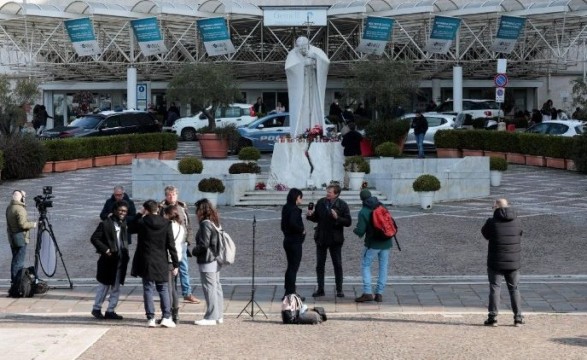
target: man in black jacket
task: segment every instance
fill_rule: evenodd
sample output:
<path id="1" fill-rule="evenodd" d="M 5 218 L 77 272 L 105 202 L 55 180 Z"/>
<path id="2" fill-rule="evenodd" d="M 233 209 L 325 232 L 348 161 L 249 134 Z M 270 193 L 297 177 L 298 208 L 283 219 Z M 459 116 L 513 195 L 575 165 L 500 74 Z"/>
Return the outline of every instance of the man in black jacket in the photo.
<path id="1" fill-rule="evenodd" d="M 425 158 L 424 149 L 424 141 L 425 135 L 428 129 L 428 124 L 427 119 L 423 116 L 421 112 L 417 111 L 415 117 L 412 122 L 412 128 L 414 129 L 414 133 L 418 149 L 418 158 Z"/>
<path id="2" fill-rule="evenodd" d="M 344 227 L 351 227 L 352 220 L 347 203 L 339 198 L 341 190 L 340 185 L 329 185 L 327 189 L 326 197 L 320 199 L 313 210 L 308 210 L 306 217 L 310 221 L 317 223 L 315 230 L 314 239 L 316 243 L 317 263 L 316 267 L 318 287 L 317 291 L 313 293 L 313 297 L 325 296 L 324 287 L 325 264 L 327 252 L 329 251 L 333 264 L 335 275 L 337 297 L 344 297 L 343 288 L 343 275 L 341 251 L 344 240 Z"/>
<path id="3" fill-rule="evenodd" d="M 94 304 L 91 314 L 98 319 L 105 319 L 121 320 L 123 317 L 114 312 L 118 303 L 120 292 L 120 286 L 124 284 L 127 266 L 129 261 L 129 254 L 127 246 L 127 239 L 128 234 L 125 219 L 128 212 L 128 204 L 123 200 L 115 202 L 111 215 L 102 221 L 94 232 L 91 237 L 91 242 L 100 256 L 97 263 L 97 273 L 96 277 L 98 283 Z M 105 313 L 106 314 L 102 314 L 101 309 L 104 302 L 110 291 L 109 304 Z"/>
<path id="4" fill-rule="evenodd" d="M 114 210 L 115 204 L 119 201 L 125 201 L 127 204 L 128 213 L 126 215 L 126 221 L 132 221 L 136 215 L 136 209 L 133 201 L 129 197 L 125 191 L 123 185 L 118 185 L 113 188 L 113 193 L 110 198 L 107 199 L 100 214 L 100 219 L 105 220 L 109 217 L 114 214 Z M 128 244 L 132 243 L 130 232 L 126 238 L 128 240 Z"/>
<path id="5" fill-rule="evenodd" d="M 510 296 L 511 306 L 514 316 L 514 326 L 524 325 L 524 319 L 521 310 L 521 300 L 518 288 L 521 257 L 521 241 L 522 231 L 520 222 L 514 210 L 509 207 L 506 199 L 497 199 L 493 205 L 494 212 L 493 217 L 488 219 L 481 230 L 482 234 L 488 241 L 487 269 L 490 286 L 489 303 L 488 310 L 489 314 L 488 319 L 483 323 L 487 326 L 497 326 L 497 317 L 499 309 L 500 297 L 500 289 L 502 278 L 505 278 Z"/>

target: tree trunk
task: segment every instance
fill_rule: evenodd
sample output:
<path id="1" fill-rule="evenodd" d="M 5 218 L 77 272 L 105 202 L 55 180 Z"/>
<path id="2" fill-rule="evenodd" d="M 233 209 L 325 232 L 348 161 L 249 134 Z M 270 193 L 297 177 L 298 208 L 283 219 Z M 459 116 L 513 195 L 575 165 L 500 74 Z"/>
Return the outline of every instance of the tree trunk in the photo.
<path id="1" fill-rule="evenodd" d="M 210 109 L 206 109 L 202 110 L 202 113 L 207 117 L 208 121 L 208 126 L 210 129 L 214 129 L 216 127 L 215 120 L 215 109 L 214 107 Z"/>

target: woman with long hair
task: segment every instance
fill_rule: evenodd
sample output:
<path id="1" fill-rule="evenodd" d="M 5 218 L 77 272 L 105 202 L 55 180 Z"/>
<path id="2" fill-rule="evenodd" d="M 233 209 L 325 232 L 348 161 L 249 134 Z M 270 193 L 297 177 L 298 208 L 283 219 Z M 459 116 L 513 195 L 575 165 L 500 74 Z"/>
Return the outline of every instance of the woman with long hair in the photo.
<path id="1" fill-rule="evenodd" d="M 180 211 L 177 205 L 169 205 L 164 210 L 164 217 L 169 220 L 170 220 L 174 239 L 175 246 L 178 256 L 178 260 L 180 263 L 187 250 L 187 242 L 184 240 L 187 235 L 185 227 L 181 223 L 179 212 Z M 171 309 L 172 321 L 177 325 L 179 321 L 179 299 L 177 289 L 178 275 L 173 275 L 173 269 L 171 261 L 169 257 L 170 268 L 169 277 L 169 291 L 172 305 Z"/>
<path id="2" fill-rule="evenodd" d="M 195 202 L 196 214 L 199 223 L 199 227 L 196 237 L 196 244 L 193 250 L 193 254 L 196 258 L 199 267 L 201 282 L 206 303 L 206 311 L 203 319 L 193 322 L 197 325 L 214 325 L 223 323 L 223 293 L 222 286 L 220 282 L 220 274 L 221 266 L 216 260 L 216 256 L 218 249 L 219 236 L 217 228 L 220 228 L 219 216 L 216 210 L 209 200 L 205 198 Z"/>
<path id="3" fill-rule="evenodd" d="M 281 229 L 284 235 L 283 246 L 286 254 L 287 262 L 287 267 L 285 275 L 285 292 L 284 296 L 291 294 L 296 293 L 296 280 L 297 274 L 302 258 L 302 244 L 305 239 L 305 233 L 304 224 L 302 218 L 302 211 L 299 207 L 302 201 L 303 196 L 302 191 L 296 188 L 292 188 L 288 193 L 286 203 L 282 208 L 281 225 Z"/>

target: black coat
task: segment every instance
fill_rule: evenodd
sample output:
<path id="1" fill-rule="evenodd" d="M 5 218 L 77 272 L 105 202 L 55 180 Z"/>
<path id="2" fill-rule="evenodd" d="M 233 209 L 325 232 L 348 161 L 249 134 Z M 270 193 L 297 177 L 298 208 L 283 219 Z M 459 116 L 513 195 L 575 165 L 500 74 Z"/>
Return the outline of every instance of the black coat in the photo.
<path id="1" fill-rule="evenodd" d="M 202 220 L 199 225 L 199 228 L 196 234 L 196 244 L 192 253 L 196 258 L 198 264 L 210 263 L 216 260 L 216 255 L 218 252 L 218 232 L 211 221 L 207 220 Z"/>
<path id="2" fill-rule="evenodd" d="M 121 230 L 120 234 L 121 238 L 121 249 L 118 248 L 115 226 L 116 217 L 112 217 L 102 221 L 94 232 L 91 237 L 91 242 L 100 256 L 97 263 L 97 272 L 96 279 L 101 283 L 107 285 L 114 285 L 119 263 L 121 268 L 120 284 L 124 285 L 128 262 L 130 258 L 127 246 L 127 229 L 126 222 L 122 221 L 120 224 Z M 110 255 L 105 254 L 110 249 Z"/>
<path id="3" fill-rule="evenodd" d="M 414 134 L 424 134 L 427 132 L 428 128 L 428 124 L 427 120 L 424 116 L 420 115 L 421 116 L 417 116 L 413 119 L 412 126 L 414 129 Z"/>
<path id="4" fill-rule="evenodd" d="M 113 194 L 109 199 L 107 199 L 100 214 L 100 219 L 105 220 L 109 214 L 113 213 L 114 206 L 117 200 L 115 198 Z M 136 208 L 134 203 L 125 192 L 122 198 L 128 205 L 127 221 L 131 221 L 136 215 Z"/>
<path id="5" fill-rule="evenodd" d="M 297 205 L 293 204 L 287 204 L 282 207 L 281 222 L 281 229 L 284 235 L 284 241 L 294 243 L 303 243 L 305 237 L 304 228 L 304 224 L 302 218 L 302 211 Z"/>
<path id="6" fill-rule="evenodd" d="M 518 270 L 521 266 L 521 241 L 522 231 L 520 222 L 512 208 L 499 208 L 494 211 L 493 218 L 488 218 L 481 230 L 482 234 L 488 241 L 488 245 L 487 266 L 493 270 L 502 271 Z"/>
<path id="7" fill-rule="evenodd" d="M 361 155 L 361 148 L 360 144 L 362 139 L 362 135 L 356 130 L 351 130 L 345 134 L 342 138 L 341 144 L 344 149 L 344 156 L 354 156 Z"/>
<path id="8" fill-rule="evenodd" d="M 318 224 L 315 230 L 314 239 L 319 246 L 330 246 L 336 244 L 342 245 L 344 241 L 344 227 L 349 227 L 353 223 L 347 203 L 339 198 L 336 198 L 330 209 L 336 210 L 338 216 L 336 220 L 333 218 L 331 213 L 327 206 L 327 198 L 321 198 L 317 203 L 312 216 L 307 216 L 307 219 Z"/>
<path id="9" fill-rule="evenodd" d="M 158 282 L 167 282 L 169 277 L 168 254 L 171 256 L 171 261 L 174 268 L 178 268 L 178 258 L 174 238 L 170 221 L 161 216 L 150 214 L 129 223 L 130 232 L 138 234 L 137 248 L 133 259 L 131 275 L 136 277 L 140 277 L 146 280 Z"/>

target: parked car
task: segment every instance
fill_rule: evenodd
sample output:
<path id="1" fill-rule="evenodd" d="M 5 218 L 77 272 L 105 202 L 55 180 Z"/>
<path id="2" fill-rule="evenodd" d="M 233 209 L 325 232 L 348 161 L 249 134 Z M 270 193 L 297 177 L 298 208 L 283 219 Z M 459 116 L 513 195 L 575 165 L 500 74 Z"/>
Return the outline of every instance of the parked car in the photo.
<path id="1" fill-rule="evenodd" d="M 427 119 L 429 128 L 424 137 L 424 151 L 435 151 L 434 136 L 437 130 L 453 129 L 455 124 L 455 115 L 443 114 L 432 112 L 423 113 L 423 116 Z M 418 151 L 413 128 L 410 128 L 404 147 L 404 152 L 409 152 Z M 412 120 L 415 118 L 415 114 L 407 114 L 401 118 Z"/>
<path id="2" fill-rule="evenodd" d="M 257 119 L 257 118 L 252 105 L 236 103 L 225 106 L 221 106 L 216 109 L 215 114 L 216 126 L 220 127 L 232 124 L 239 126 L 247 125 Z M 196 139 L 196 134 L 199 129 L 208 126 L 208 119 L 201 111 L 194 116 L 177 119 L 171 127 L 171 132 L 175 132 L 181 139 L 191 141 Z"/>
<path id="3" fill-rule="evenodd" d="M 584 122 L 577 120 L 547 120 L 532 126 L 525 131 L 528 133 L 534 133 L 554 135 L 565 136 L 570 137 L 583 134 L 584 130 Z"/>
<path id="4" fill-rule="evenodd" d="M 109 111 L 96 114 L 88 114 L 76 119 L 66 126 L 60 126 L 53 128 L 44 130 L 39 138 L 46 139 L 76 137 L 103 136 L 138 133 L 161 132 L 161 125 L 153 115 L 147 112 L 131 111 L 118 112 Z"/>
<path id="5" fill-rule="evenodd" d="M 503 116 L 503 112 L 500 108 L 500 104 L 491 99 L 463 99 L 462 101 L 463 113 L 470 114 L 474 120 L 476 118 L 492 117 Z M 449 99 L 438 106 L 435 110 L 435 112 L 441 113 L 458 114 L 454 111 L 453 104 L 453 100 Z"/>
<path id="6" fill-rule="evenodd" d="M 277 138 L 282 137 L 290 136 L 290 130 L 289 115 L 288 111 L 283 113 L 272 113 L 264 117 L 260 118 L 246 126 L 242 126 L 237 129 L 241 137 L 239 141 L 239 148 L 247 146 L 253 146 L 261 151 L 272 151 Z M 336 131 L 336 125 L 332 124 L 328 119 L 325 119 L 326 129 L 328 131 Z"/>

